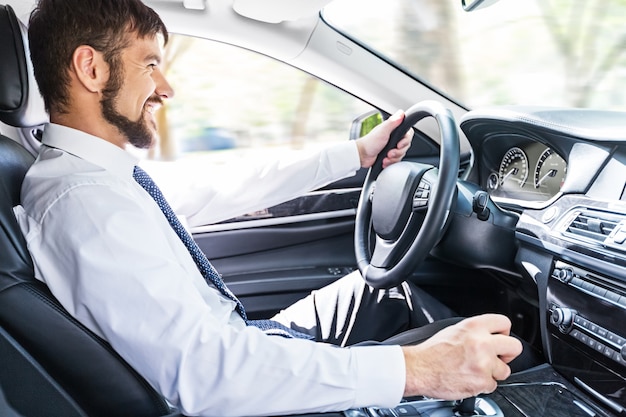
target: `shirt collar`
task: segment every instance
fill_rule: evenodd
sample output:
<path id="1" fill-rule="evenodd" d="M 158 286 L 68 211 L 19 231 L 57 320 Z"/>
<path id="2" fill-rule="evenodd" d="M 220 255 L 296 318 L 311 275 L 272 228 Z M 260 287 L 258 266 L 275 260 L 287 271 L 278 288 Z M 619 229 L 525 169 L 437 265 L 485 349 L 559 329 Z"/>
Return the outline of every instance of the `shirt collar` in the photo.
<path id="1" fill-rule="evenodd" d="M 138 163 L 138 159 L 125 150 L 103 139 L 72 128 L 52 123 L 48 123 L 45 127 L 43 132 L 42 143 L 47 146 L 60 149 L 99 166 L 115 174 L 125 178 L 132 177 L 134 168 Z"/>

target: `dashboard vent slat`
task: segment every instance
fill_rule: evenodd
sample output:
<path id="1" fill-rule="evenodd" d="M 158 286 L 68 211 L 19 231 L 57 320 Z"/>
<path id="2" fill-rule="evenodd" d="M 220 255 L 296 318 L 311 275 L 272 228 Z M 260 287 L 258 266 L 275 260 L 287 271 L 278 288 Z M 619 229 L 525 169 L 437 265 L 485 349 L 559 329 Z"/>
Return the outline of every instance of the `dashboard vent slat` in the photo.
<path id="1" fill-rule="evenodd" d="M 589 210 L 585 210 L 577 213 L 573 220 L 566 226 L 564 233 L 581 237 L 602 243 L 611 233 L 620 222 L 620 217 L 607 213 L 597 212 Z"/>

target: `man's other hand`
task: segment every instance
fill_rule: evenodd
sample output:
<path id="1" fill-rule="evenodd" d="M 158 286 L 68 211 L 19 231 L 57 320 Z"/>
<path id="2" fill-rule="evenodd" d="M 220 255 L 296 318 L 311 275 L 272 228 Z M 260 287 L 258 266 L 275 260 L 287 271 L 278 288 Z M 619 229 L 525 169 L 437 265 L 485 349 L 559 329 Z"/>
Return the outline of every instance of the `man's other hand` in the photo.
<path id="1" fill-rule="evenodd" d="M 448 400 L 458 400 L 484 393 L 489 393 L 496 389 L 498 381 L 508 378 L 511 372 L 508 363 L 522 352 L 522 343 L 509 335 L 511 323 L 506 316 L 494 314 L 486 314 L 469 318 L 442 330 L 429 339 L 419 345 L 403 347 L 406 369 L 405 396 L 421 395 Z"/>
<path id="2" fill-rule="evenodd" d="M 403 120 L 405 115 L 403 111 L 399 110 L 382 123 L 374 128 L 371 132 L 356 140 L 362 168 L 370 168 L 374 163 L 378 155 L 383 149 L 389 140 L 389 137 L 393 130 L 400 125 Z M 383 168 L 400 161 L 403 159 L 410 146 L 413 135 L 412 128 L 407 133 L 398 143 L 397 147 L 389 151 L 383 160 Z"/>

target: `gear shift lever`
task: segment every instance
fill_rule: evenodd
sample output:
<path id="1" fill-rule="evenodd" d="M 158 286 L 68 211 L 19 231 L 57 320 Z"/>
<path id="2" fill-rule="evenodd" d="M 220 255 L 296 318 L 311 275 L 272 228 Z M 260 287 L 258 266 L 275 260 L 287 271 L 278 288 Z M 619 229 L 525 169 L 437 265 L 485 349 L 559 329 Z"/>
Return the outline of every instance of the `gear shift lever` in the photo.
<path id="1" fill-rule="evenodd" d="M 470 397 L 457 402 L 453 410 L 456 416 L 476 416 L 475 405 L 476 401 L 476 397 Z"/>

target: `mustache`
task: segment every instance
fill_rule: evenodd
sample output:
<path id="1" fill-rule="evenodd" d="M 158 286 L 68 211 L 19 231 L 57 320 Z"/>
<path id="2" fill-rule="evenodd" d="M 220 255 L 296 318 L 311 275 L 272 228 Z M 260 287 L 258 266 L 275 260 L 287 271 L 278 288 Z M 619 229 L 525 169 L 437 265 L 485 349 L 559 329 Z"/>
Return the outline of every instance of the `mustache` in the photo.
<path id="1" fill-rule="evenodd" d="M 159 96 L 155 94 L 146 100 L 146 104 L 145 105 L 153 104 L 154 105 L 155 104 L 162 107 L 163 105 L 163 99 Z"/>
<path id="2" fill-rule="evenodd" d="M 162 98 L 161 97 L 157 95 L 154 95 L 147 99 L 145 105 L 151 104 L 155 104 L 161 106 L 163 106 L 164 102 Z"/>

